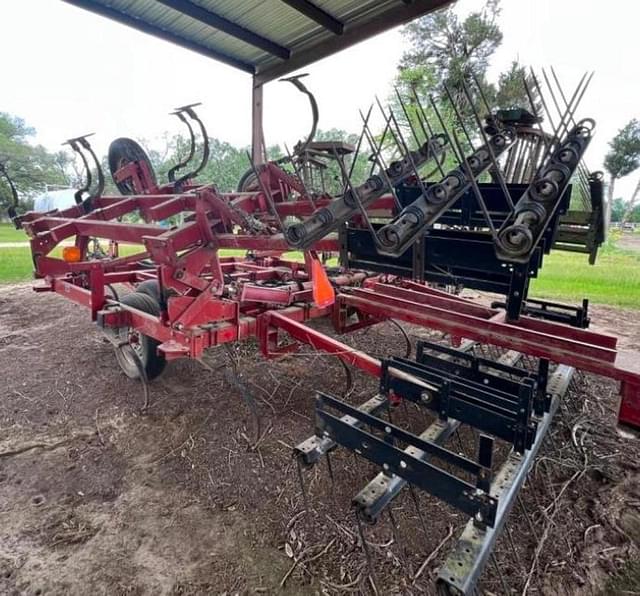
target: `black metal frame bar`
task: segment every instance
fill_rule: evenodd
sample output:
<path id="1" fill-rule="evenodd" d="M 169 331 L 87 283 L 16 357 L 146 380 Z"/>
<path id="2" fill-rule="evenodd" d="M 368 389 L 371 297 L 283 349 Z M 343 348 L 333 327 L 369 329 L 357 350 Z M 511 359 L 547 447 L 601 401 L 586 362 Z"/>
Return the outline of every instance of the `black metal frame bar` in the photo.
<path id="1" fill-rule="evenodd" d="M 456 546 L 438 572 L 438 583 L 450 593 L 465 595 L 473 594 L 478 580 L 506 523 L 508 516 L 540 449 L 562 397 L 568 388 L 574 369 L 564 365 L 559 365 L 549 379 L 548 391 L 552 396 L 550 410 L 540 419 L 538 436 L 530 450 L 523 455 L 512 452 L 503 463 L 491 484 L 490 494 L 499 499 L 496 520 L 494 527 L 479 528 L 471 522 L 467 524 Z"/>
<path id="2" fill-rule="evenodd" d="M 286 4 L 301 14 L 315 22 L 336 35 L 342 35 L 344 31 L 344 24 L 339 20 L 329 13 L 315 4 L 308 0 L 281 0 Z"/>
<path id="3" fill-rule="evenodd" d="M 381 514 L 400 493 L 407 484 L 405 480 L 395 475 L 389 475 L 381 471 L 353 498 L 353 504 L 363 519 L 371 523 L 377 520 Z M 446 420 L 436 419 L 428 428 L 419 435 L 423 439 L 442 444 L 450 438 L 461 425 L 460 421 L 452 418 Z M 497 362 L 511 366 L 515 365 L 521 356 L 518 352 L 510 351 L 501 356 Z M 458 349 L 454 350 L 455 356 L 459 356 L 471 350 L 475 344 L 467 339 Z M 417 457 L 428 459 L 428 455 L 412 447 L 406 449 Z"/>
<path id="4" fill-rule="evenodd" d="M 157 0 L 162 4 L 199 22 L 213 28 L 253 46 L 263 50 L 286 61 L 291 55 L 291 51 L 287 48 L 268 39 L 227 19 L 188 0 Z"/>
<path id="5" fill-rule="evenodd" d="M 316 402 L 316 433 L 320 436 L 326 436 L 359 455 L 381 466 L 386 471 L 402 478 L 413 485 L 441 499 L 475 519 L 481 525 L 493 525 L 498 502 L 487 495 L 483 490 L 416 456 L 393 445 L 393 440 L 399 440 L 439 458 L 455 466 L 468 473 L 477 474 L 478 478 L 486 478 L 488 470 L 473 461 L 458 455 L 434 443 L 423 440 L 387 422 L 366 413 L 326 394 L 319 393 Z M 385 432 L 385 439 L 381 439 L 363 429 L 347 423 L 327 411 L 328 407 L 358 419 L 363 424 Z"/>
<path id="6" fill-rule="evenodd" d="M 524 376 L 519 382 L 510 381 L 487 372 L 476 372 L 473 367 L 445 368 L 451 363 L 439 364 L 437 358 L 424 355 L 421 363 L 399 358 L 382 361 L 381 393 L 393 393 L 436 412 L 442 419 L 452 418 L 513 444 L 515 451 L 523 452 L 530 447 L 536 436 L 536 426 L 531 419 L 536 388 L 536 379 Z M 438 391 L 425 395 L 424 389 L 407 378 L 389 374 L 389 367 L 438 387 Z M 482 381 L 472 380 L 481 374 Z"/>

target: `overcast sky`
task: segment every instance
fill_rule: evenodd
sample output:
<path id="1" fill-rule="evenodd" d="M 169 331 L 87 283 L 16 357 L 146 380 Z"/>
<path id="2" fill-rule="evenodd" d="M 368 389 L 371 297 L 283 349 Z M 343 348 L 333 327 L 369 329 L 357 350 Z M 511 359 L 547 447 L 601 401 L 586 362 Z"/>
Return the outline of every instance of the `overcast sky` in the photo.
<path id="1" fill-rule="evenodd" d="M 243 146 L 250 142 L 250 76 L 234 69 L 56 0 L 3 1 L 0 28 L 1 81 L 0 110 L 20 116 L 37 129 L 37 141 L 56 151 L 65 138 L 95 131 L 94 146 L 103 154 L 113 138 L 123 135 L 155 140 L 164 132 L 181 130 L 166 113 L 175 106 L 198 101 L 210 135 Z M 631 0 L 610 0 L 605 3 L 589 0 L 502 0 L 501 27 L 505 37 L 490 70 L 493 80 L 514 59 L 535 67 L 554 65 L 566 88 L 575 85 L 585 69 L 596 72 L 578 115 L 596 118 L 598 131 L 585 160 L 591 169 L 599 169 L 610 138 L 631 118 L 640 116 L 640 73 L 638 44 L 639 2 Z M 366 109 L 376 94 L 386 98 L 405 44 L 400 32 L 395 29 L 303 69 L 311 75 L 306 82 L 316 94 L 320 107 L 320 127 L 358 131 L 358 109 Z M 265 132 L 268 144 L 293 144 L 305 134 L 310 120 L 306 100 L 289 85 L 275 82 L 265 86 Z M 629 197 L 640 173 L 636 172 L 618 184 L 616 195 Z M 478 0 L 459 0 L 457 10 L 464 13 L 481 4 Z"/>

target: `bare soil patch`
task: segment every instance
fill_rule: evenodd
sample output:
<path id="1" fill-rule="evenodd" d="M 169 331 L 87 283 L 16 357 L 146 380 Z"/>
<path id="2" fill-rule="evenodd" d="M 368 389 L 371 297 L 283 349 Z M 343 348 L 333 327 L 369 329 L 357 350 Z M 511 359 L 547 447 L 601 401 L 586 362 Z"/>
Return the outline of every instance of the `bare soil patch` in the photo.
<path id="1" fill-rule="evenodd" d="M 307 349 L 280 362 L 265 362 L 251 342 L 236 348 L 242 384 L 253 392 L 262 422 L 257 446 L 255 420 L 232 379 L 225 350 L 213 350 L 206 359 L 211 371 L 194 362 L 172 362 L 163 376 L 151 384 L 151 408 L 143 415 L 141 386 L 119 372 L 110 346 L 91 322 L 86 310 L 54 295 L 37 295 L 26 285 L 0 287 L 0 367 L 3 379 L 3 398 L 0 402 L 0 594 L 335 594 L 372 592 L 349 500 L 377 473 L 374 467 L 339 450 L 331 460 L 337 476 L 332 485 L 324 464 L 305 473 L 310 511 L 306 511 L 290 449 L 313 432 L 313 398 L 315 389 L 341 395 L 345 385 L 341 364 Z M 615 432 L 617 400 L 615 383 L 578 374 L 553 428 L 553 433 L 522 495 L 527 514 L 515 509 L 509 524 L 516 552 L 506 536 L 500 540 L 495 556 L 500 575 L 490 563 L 479 587 L 484 593 L 527 593 L 596 594 L 606 589 L 608 579 L 638 557 L 640 541 L 640 446 Z M 399 527 L 397 542 L 386 517 L 365 531 L 375 562 L 377 587 L 381 594 L 433 593 L 434 575 L 466 520 L 436 500 L 421 494 L 418 502 L 429 529 L 425 536 L 408 493 L 395 501 L 393 513 Z M 393 325 L 385 324 L 343 338 L 345 342 L 379 355 L 404 354 L 405 340 Z M 594 308 L 593 319 L 611 331 L 618 330 L 626 347 L 640 347 L 640 313 Z M 429 422 L 413 409 L 397 408 L 397 422 L 418 432 Z M 352 403 L 364 402 L 375 390 L 375 381 L 356 373 Z M 415 580 L 415 573 L 449 533 L 451 537 Z M 473 434 L 462 432 L 460 449 L 472 454 Z M 423 330 L 411 329 L 413 336 L 429 334 Z"/>
<path id="2" fill-rule="evenodd" d="M 635 251 L 640 252 L 640 234 L 633 233 L 629 232 L 624 232 L 620 237 L 618 241 L 618 245 L 622 248 Z"/>

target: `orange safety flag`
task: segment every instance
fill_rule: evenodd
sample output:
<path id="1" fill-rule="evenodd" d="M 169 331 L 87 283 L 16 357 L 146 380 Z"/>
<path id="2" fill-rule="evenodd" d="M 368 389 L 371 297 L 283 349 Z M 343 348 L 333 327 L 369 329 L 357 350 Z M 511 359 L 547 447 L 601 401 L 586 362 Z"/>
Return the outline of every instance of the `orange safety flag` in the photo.
<path id="1" fill-rule="evenodd" d="M 316 305 L 321 308 L 332 305 L 335 301 L 335 295 L 334 290 L 328 278 L 325 270 L 321 262 L 316 258 L 312 258 L 312 291 L 313 299 Z"/>

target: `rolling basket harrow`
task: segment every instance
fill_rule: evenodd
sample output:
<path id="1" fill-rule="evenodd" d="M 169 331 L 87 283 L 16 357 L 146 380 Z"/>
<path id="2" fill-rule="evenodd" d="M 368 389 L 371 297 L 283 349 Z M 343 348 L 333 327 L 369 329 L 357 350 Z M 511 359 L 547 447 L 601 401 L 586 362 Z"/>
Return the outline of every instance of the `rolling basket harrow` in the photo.
<path id="1" fill-rule="evenodd" d="M 209 347 L 255 338 L 265 358 L 276 358 L 306 344 L 378 379 L 378 391 L 362 404 L 318 391 L 315 404 L 315 433 L 293 450 L 304 491 L 304 472 L 341 447 L 379 466 L 380 472 L 352 498 L 358 521 L 374 522 L 403 490 L 421 489 L 467 515 L 469 522 L 438 575 L 442 590 L 471 593 L 547 432 L 575 368 L 620 381 L 619 424 L 640 428 L 640 356 L 618 350 L 616 338 L 589 330 L 588 301 L 575 307 L 529 298 L 529 286 L 551 249 L 585 252 L 592 263 L 605 236 L 602 174 L 589 172 L 583 161 L 596 123 L 574 117 L 591 78 L 584 76 L 571 96 L 565 95 L 555 74 L 542 71 L 546 92 L 534 73 L 522 81 L 531 102 L 527 109 L 493 110 L 476 80 L 463 87 L 463 98 L 397 94 L 394 109 L 378 105 L 362 115 L 362 132 L 356 147 L 340 142 L 313 142 L 318 110 L 314 99 L 297 76 L 291 81 L 310 98 L 315 120 L 310 136 L 279 162 L 251 163 L 237 192 L 220 193 L 214 185 L 195 181 L 209 157 L 208 135 L 192 104 L 173 112 L 187 126 L 191 147 L 186 158 L 170 170 L 167 183 L 159 183 L 144 150 L 131 139 L 119 138 L 109 148 L 109 168 L 121 196 L 104 195 L 105 179 L 86 135 L 67 141 L 84 161 L 88 178 L 70 209 L 10 216 L 29 234 L 38 292 L 52 291 L 89 308 L 92 318 L 114 345 L 118 361 L 127 375 L 146 383 L 161 374 L 167 362 L 179 358 L 200 359 Z M 330 319 L 337 333 L 346 333 L 392 319 L 449 335 L 449 345 L 418 341 L 416 352 L 381 360 L 351 347 L 306 323 L 319 318 Z M 408 401 L 432 415 L 434 421 L 418 435 L 392 422 L 391 410 Z M 476 457 L 463 456 L 450 441 L 462 425 L 474 429 Z M 443 288 L 470 288 L 503 296 L 492 304 L 468 299 Z M 370 153 L 370 175 L 363 181 L 353 180 L 353 165 L 364 152 Z M 325 189 L 325 179 L 332 167 L 339 175 L 342 191 L 332 196 Z M 93 238 L 109 239 L 111 250 L 98 256 L 89 250 Z M 473 351 L 478 344 L 502 348 L 499 358 L 488 358 Z M 494 465 L 495 442 L 508 447 L 508 456 L 499 466 Z M 138 253 L 120 256 L 118 243 L 140 245 Z M 382 134 L 373 133 L 373 114 L 383 118 Z M 323 253 L 338 255 L 338 266 L 325 266 Z M 517 365 L 523 357 L 536 359 L 535 369 Z M 302 251 L 303 261 L 286 258 L 289 251 Z M 245 250 L 246 256 L 234 256 L 226 249 Z M 134 291 L 119 296 L 121 285 Z M 543 129 L 541 110 L 551 130 Z"/>

